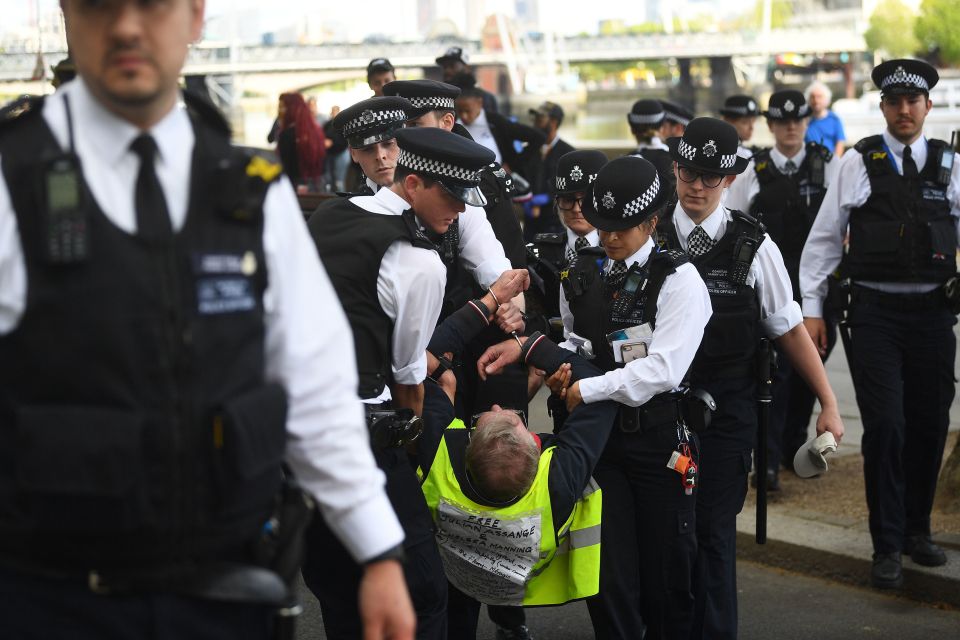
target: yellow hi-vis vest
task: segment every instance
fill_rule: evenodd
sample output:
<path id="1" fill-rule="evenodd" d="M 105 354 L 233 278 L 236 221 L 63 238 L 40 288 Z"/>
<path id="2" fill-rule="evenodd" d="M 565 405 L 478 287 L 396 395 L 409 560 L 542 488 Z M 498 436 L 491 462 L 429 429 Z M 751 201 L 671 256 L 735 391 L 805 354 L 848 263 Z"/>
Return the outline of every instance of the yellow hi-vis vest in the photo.
<path id="1" fill-rule="evenodd" d="M 536 477 L 528 492 L 513 504 L 499 508 L 478 504 L 467 497 L 461 489 L 460 478 L 465 477 L 464 453 L 469 434 L 460 420 L 454 420 L 446 430 L 422 487 L 437 528 L 436 538 L 446 574 L 451 583 L 466 594 L 488 605 L 556 605 L 595 595 L 599 589 L 601 508 L 602 493 L 592 479 L 559 532 L 554 529 L 548 479 L 554 446 L 541 453 Z"/>

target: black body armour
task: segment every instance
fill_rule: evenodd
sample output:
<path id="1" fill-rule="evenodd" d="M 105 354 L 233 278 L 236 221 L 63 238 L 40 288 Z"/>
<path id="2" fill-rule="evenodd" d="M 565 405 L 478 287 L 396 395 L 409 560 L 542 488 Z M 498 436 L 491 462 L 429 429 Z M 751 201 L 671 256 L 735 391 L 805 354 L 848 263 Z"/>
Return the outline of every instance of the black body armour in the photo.
<path id="1" fill-rule="evenodd" d="M 942 153 L 952 153 L 944 141 L 928 140 L 928 158 L 917 179 L 905 178 L 893 167 L 893 160 L 879 135 L 863 139 L 854 147 L 862 156 L 870 182 L 871 193 L 864 205 L 851 210 L 849 221 L 850 234 L 849 249 L 841 264 L 841 273 L 850 279 L 892 282 L 944 282 L 956 274 L 957 235 L 954 218 L 950 214 L 950 203 L 946 197 L 950 175 L 940 176 L 940 161 Z"/>
<path id="2" fill-rule="evenodd" d="M 601 247 L 589 247 L 581 250 L 571 268 L 563 273 L 561 280 L 574 320 L 573 331 L 578 335 L 591 341 L 595 357 L 594 363 L 606 372 L 625 365 L 615 361 L 611 344 L 606 339 L 607 334 L 617 330 L 639 325 L 649 322 L 655 327 L 658 296 L 665 279 L 689 259 L 683 251 L 659 251 L 654 249 L 646 263 L 641 267 L 634 265 L 623 279 L 613 287 L 603 280 L 601 270 L 606 256 Z M 633 277 L 638 284 L 633 295 L 625 291 L 623 287 Z"/>
<path id="3" fill-rule="evenodd" d="M 525 295 L 529 314 L 539 313 L 547 318 L 559 316 L 559 299 L 560 275 L 569 265 L 566 258 L 567 235 L 564 233 L 539 233 L 534 236 L 534 241 L 527 246 L 527 255 L 528 269 L 531 273 L 531 285 Z"/>
<path id="4" fill-rule="evenodd" d="M 27 275 L 26 308 L 17 328 L 0 338 L 0 562 L 29 570 L 150 572 L 217 560 L 251 561 L 250 547 L 272 512 L 281 482 L 286 432 L 286 394 L 282 387 L 265 383 L 264 294 L 268 281 L 263 244 L 263 198 L 280 168 L 231 146 L 225 122 L 192 107 L 190 113 L 195 134 L 189 207 L 184 225 L 168 246 L 155 246 L 118 228 L 102 211 L 84 181 L 78 159 L 71 179 L 80 195 L 71 212 L 72 226 L 66 231 L 57 224 L 57 196 L 50 186 L 50 160 L 66 158 L 43 119 L 39 107 L 0 128 L 2 169 L 16 216 Z M 53 233 L 64 233 L 85 247 L 82 252 L 49 253 Z"/>
<path id="5" fill-rule="evenodd" d="M 339 198 L 325 201 L 309 219 L 308 226 L 324 265 L 343 307 L 353 331 L 359 377 L 359 394 L 362 399 L 376 398 L 392 380 L 392 342 L 393 322 L 381 307 L 377 292 L 377 282 L 382 260 L 390 245 L 399 240 L 406 240 L 416 247 L 433 250 L 434 246 L 419 230 L 412 215 L 383 215 L 369 212 L 345 199 Z"/>
<path id="6" fill-rule="evenodd" d="M 755 353 L 761 337 L 760 326 L 760 306 L 756 290 L 751 286 L 736 283 L 734 276 L 735 252 L 740 238 L 753 238 L 764 230 L 753 218 L 739 211 L 731 211 L 733 218 L 728 224 L 724 236 L 706 253 L 690 260 L 703 279 L 710 296 L 713 313 L 705 328 L 703 339 L 691 366 L 689 380 L 695 387 L 698 383 L 723 378 L 748 377 L 755 371 Z M 657 229 L 657 241 L 662 248 L 681 250 L 673 219 L 673 207 L 667 207 L 669 214 L 660 220 Z"/>
<path id="7" fill-rule="evenodd" d="M 819 143 L 807 142 L 805 158 L 795 174 L 789 175 L 780 172 L 770 157 L 770 150 L 759 151 L 754 156 L 754 168 L 760 188 L 749 211 L 755 217 L 762 216 L 762 221 L 770 237 L 782 252 L 785 265 L 790 276 L 795 300 L 799 302 L 801 298 L 799 288 L 799 267 L 803 248 L 826 192 L 825 177 L 825 167 L 832 157 L 832 153 Z"/>

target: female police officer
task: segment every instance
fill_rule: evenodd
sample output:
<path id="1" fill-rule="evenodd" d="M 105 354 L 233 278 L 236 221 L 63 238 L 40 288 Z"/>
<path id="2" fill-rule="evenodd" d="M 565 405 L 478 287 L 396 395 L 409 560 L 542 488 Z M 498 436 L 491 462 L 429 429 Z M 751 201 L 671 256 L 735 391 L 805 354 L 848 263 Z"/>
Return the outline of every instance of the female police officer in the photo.
<path id="1" fill-rule="evenodd" d="M 568 304 L 572 329 L 567 345 L 590 357 L 606 374 L 581 380 L 565 390 L 568 407 L 611 399 L 620 403 L 617 421 L 594 475 L 604 492 L 600 594 L 588 603 L 597 638 L 636 638 L 646 622 L 649 638 L 687 638 L 693 610 L 691 574 L 696 554 L 694 527 L 694 496 L 682 482 L 683 477 L 667 466 L 675 455 L 695 456 L 695 443 L 681 423 L 676 388 L 690 365 L 711 313 L 709 295 L 700 277 L 681 252 L 657 252 L 650 237 L 656 225 L 657 213 L 669 196 L 652 164 L 643 158 L 629 156 L 613 160 L 602 168 L 584 200 L 583 214 L 599 231 L 604 250 L 583 249 L 564 279 L 561 295 Z M 487 352 L 478 365 L 484 367 L 506 351 Z M 502 364 L 495 361 L 485 373 L 492 373 Z"/>

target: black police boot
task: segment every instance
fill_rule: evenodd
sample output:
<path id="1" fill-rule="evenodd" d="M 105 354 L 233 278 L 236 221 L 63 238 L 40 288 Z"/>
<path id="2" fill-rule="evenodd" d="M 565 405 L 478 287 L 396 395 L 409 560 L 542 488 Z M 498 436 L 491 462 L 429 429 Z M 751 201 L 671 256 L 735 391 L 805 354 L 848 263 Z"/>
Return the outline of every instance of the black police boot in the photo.
<path id="1" fill-rule="evenodd" d="M 497 626 L 496 636 L 496 640 L 533 640 L 528 628 L 524 625 L 520 625 L 513 628 L 508 628 Z"/>
<path id="2" fill-rule="evenodd" d="M 775 492 L 780 490 L 779 480 L 779 476 L 777 471 L 773 469 L 767 469 L 767 492 Z M 756 488 L 757 482 L 756 473 L 751 475 L 750 484 L 752 488 Z"/>
<path id="3" fill-rule="evenodd" d="M 882 589 L 891 589 L 900 588 L 903 583 L 901 556 L 900 552 L 892 552 L 890 553 L 874 553 L 871 574 L 871 582 L 872 586 Z"/>
<path id="4" fill-rule="evenodd" d="M 930 536 L 919 534 L 906 536 L 905 551 L 912 559 L 916 563 L 925 566 L 933 567 L 945 565 L 947 560 L 944 550 L 933 542 Z"/>

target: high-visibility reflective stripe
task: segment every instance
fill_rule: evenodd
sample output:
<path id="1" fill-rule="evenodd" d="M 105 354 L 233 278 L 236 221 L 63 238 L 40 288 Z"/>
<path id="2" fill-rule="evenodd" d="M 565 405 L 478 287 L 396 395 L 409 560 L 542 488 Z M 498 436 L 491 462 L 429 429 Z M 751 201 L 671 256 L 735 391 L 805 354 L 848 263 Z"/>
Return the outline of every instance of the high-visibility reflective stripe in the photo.
<path id="1" fill-rule="evenodd" d="M 600 489 L 600 487 L 594 478 L 591 476 L 588 483 L 585 488 L 582 494 L 581 498 L 586 498 L 594 493 Z"/>
<path id="2" fill-rule="evenodd" d="M 557 554 L 567 553 L 572 549 L 582 548 L 596 545 L 601 543 L 601 525 L 597 524 L 588 528 L 570 531 L 569 535 L 563 538 L 557 548 Z"/>

